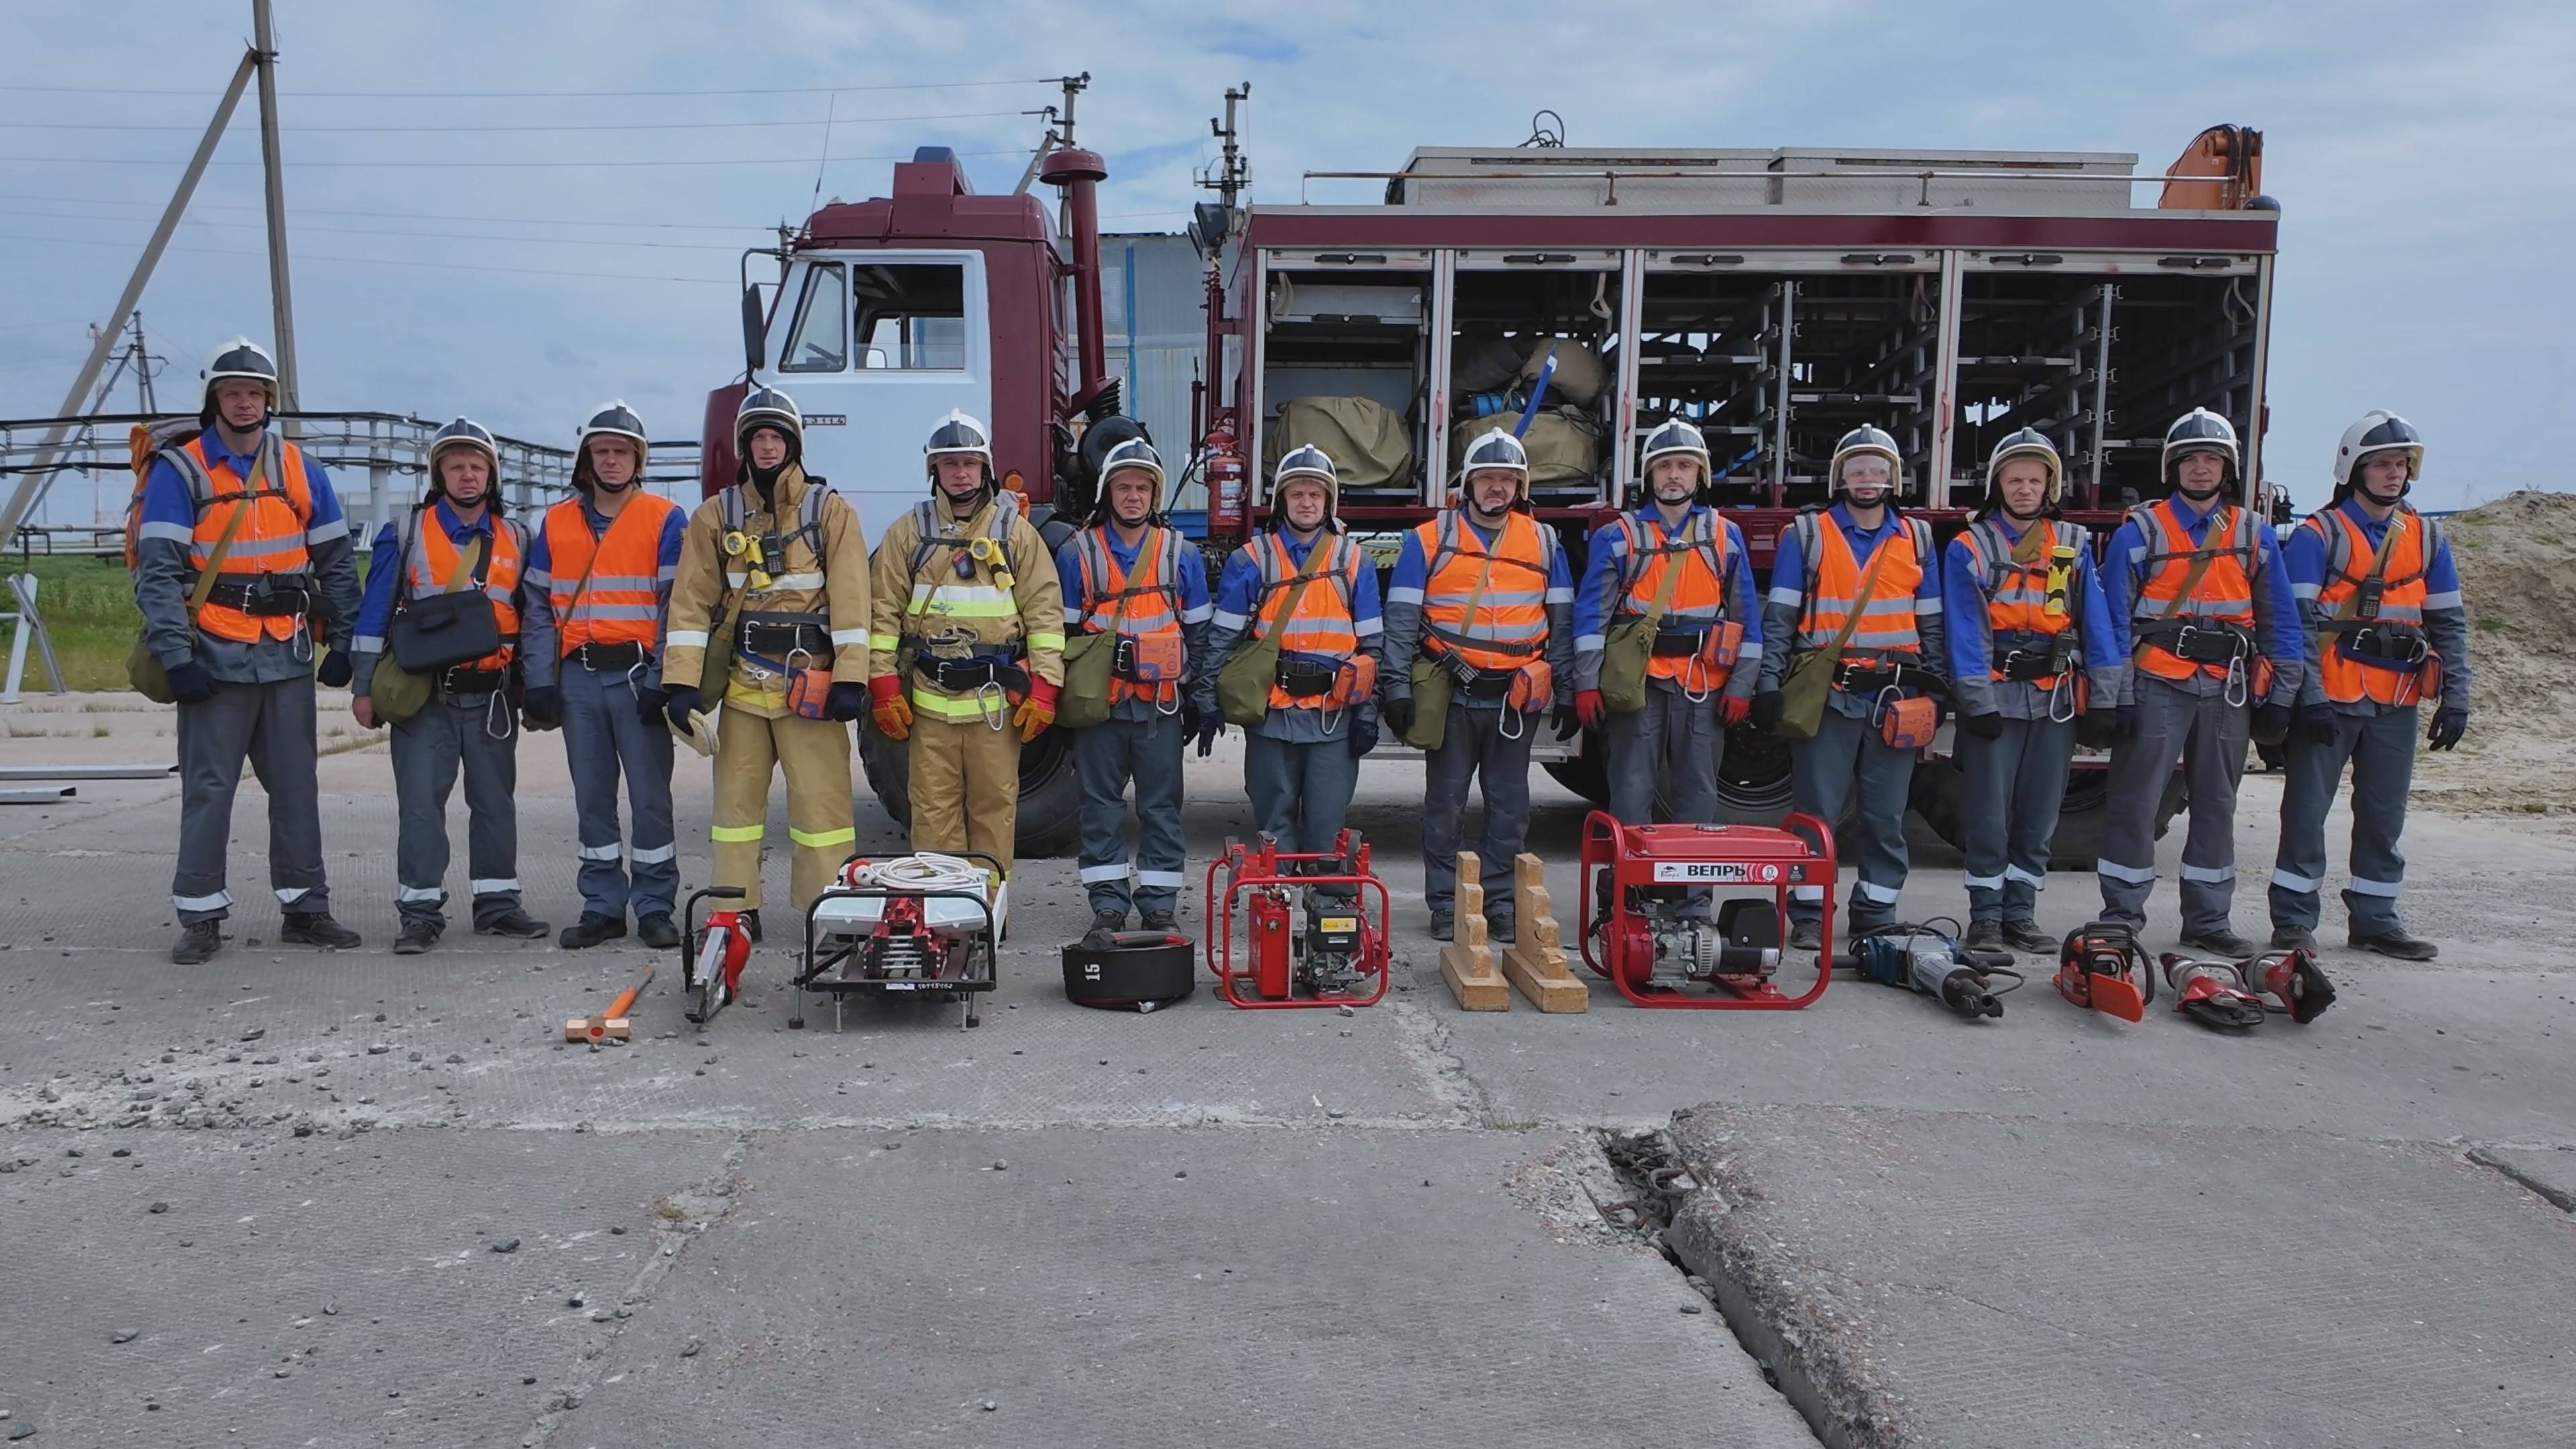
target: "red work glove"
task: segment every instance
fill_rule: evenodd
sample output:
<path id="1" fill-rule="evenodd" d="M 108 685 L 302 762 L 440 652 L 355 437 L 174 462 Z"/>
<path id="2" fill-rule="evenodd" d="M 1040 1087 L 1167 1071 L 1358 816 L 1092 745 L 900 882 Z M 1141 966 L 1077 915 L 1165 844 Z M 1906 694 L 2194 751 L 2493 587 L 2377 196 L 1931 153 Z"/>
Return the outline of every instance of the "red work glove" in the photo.
<path id="1" fill-rule="evenodd" d="M 1750 715 L 1751 703 L 1750 698 L 1724 694 L 1720 700 L 1720 715 L 1722 724 L 1731 727 L 1742 724 Z"/>
<path id="2" fill-rule="evenodd" d="M 1054 722 L 1059 688 L 1043 679 L 1032 677 L 1029 692 L 1012 721 L 1020 728 L 1023 742 L 1030 742 Z"/>
<path id="3" fill-rule="evenodd" d="M 913 712 L 903 696 L 901 677 L 890 674 L 869 680 L 870 709 L 873 720 L 880 732 L 892 741 L 907 740 Z"/>
<path id="4" fill-rule="evenodd" d="M 1575 709 L 1577 717 L 1585 727 L 1598 729 L 1603 723 L 1607 714 L 1606 702 L 1601 692 L 1596 689 L 1578 691 L 1575 697 Z"/>

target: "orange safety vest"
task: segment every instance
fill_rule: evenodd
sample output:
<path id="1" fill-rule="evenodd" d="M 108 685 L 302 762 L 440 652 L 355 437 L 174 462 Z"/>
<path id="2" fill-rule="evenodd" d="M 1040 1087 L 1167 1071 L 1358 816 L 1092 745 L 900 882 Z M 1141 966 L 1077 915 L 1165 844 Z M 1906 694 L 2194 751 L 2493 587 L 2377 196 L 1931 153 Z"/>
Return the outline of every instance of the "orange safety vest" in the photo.
<path id="1" fill-rule="evenodd" d="M 247 493 L 248 480 L 228 461 L 209 463 L 202 433 L 173 450 L 185 460 L 177 468 L 191 492 L 196 514 L 189 566 L 203 571 L 236 510 L 249 509 L 226 551 L 218 582 L 245 582 L 258 575 L 307 573 L 311 569 L 306 534 L 312 514 L 312 501 L 302 453 L 297 445 L 269 435 L 260 445 L 267 473 L 257 494 Z M 214 636 L 246 644 L 265 636 L 282 641 L 291 637 L 301 621 L 288 615 L 256 616 L 211 598 L 197 614 L 198 627 Z"/>
<path id="2" fill-rule="evenodd" d="M 515 598 L 524 560 L 523 540 L 518 525 L 496 515 L 490 517 L 489 561 L 482 566 L 484 594 L 492 601 L 502 643 L 495 652 L 459 666 L 463 670 L 480 672 L 505 668 L 513 658 L 521 621 Z M 407 568 L 410 593 L 415 599 L 443 591 L 465 557 L 465 549 L 449 538 L 445 527 L 437 522 L 435 504 L 423 513 Z"/>
<path id="3" fill-rule="evenodd" d="M 1712 512 L 1685 519 L 1685 533 L 1673 536 L 1658 516 L 1642 520 L 1630 513 L 1619 519 L 1633 576 L 1626 582 L 1615 611 L 1619 619 L 1641 618 L 1665 587 L 1667 569 L 1683 570 L 1673 585 L 1658 631 L 1706 631 L 1702 649 L 1689 655 L 1650 654 L 1648 677 L 1689 683 L 1692 687 L 1723 688 L 1740 653 L 1741 621 L 1726 621 L 1728 556 L 1723 523 Z"/>
<path id="4" fill-rule="evenodd" d="M 1107 633 L 1114 628 L 1123 637 L 1156 640 L 1156 646 L 1136 646 L 1183 658 L 1178 589 L 1178 533 L 1168 528 L 1154 527 L 1140 543 L 1136 575 L 1131 576 L 1119 566 L 1109 546 L 1105 524 L 1077 534 L 1076 555 L 1087 603 L 1078 625 L 1087 633 Z M 1113 671 L 1109 697 L 1112 704 L 1139 698 L 1161 703 L 1179 698 L 1179 678 L 1159 684 L 1142 684 Z"/>
<path id="5" fill-rule="evenodd" d="M 1491 550 L 1454 509 L 1418 526 L 1414 532 L 1428 564 L 1422 602 L 1424 644 L 1437 640 L 1443 649 L 1479 671 L 1516 670 L 1543 655 L 1549 626 L 1546 593 L 1557 539 L 1528 514 L 1509 513 Z"/>
<path id="6" fill-rule="evenodd" d="M 2034 521 L 2050 531 L 2035 561 L 2025 566 L 2014 559 L 2015 542 L 2000 521 L 1989 518 L 1972 525 L 1962 536 L 1986 597 L 1990 644 L 1991 680 L 2001 682 L 2007 678 L 2003 665 L 2011 653 L 2048 655 L 2060 636 L 2077 627 L 2078 602 L 2072 597 L 2074 566 L 2070 565 L 2066 589 L 2053 595 L 2048 583 L 2055 547 L 2087 548 L 2086 534 L 2076 525 L 2059 520 Z M 2054 689 L 2062 675 L 2051 673 L 2024 680 L 2044 691 Z"/>
<path id="7" fill-rule="evenodd" d="M 585 644 L 639 644 L 649 649 L 655 643 L 661 618 L 659 548 L 666 520 L 679 506 L 657 495 L 641 494 L 631 499 L 601 536 L 593 537 L 578 496 L 551 507 L 544 520 L 550 571 L 549 599 L 557 620 L 559 652 L 566 656 Z"/>
<path id="8" fill-rule="evenodd" d="M 2378 572 L 2376 612 L 2368 619 L 2358 617 L 2358 601 L 2378 555 L 2361 526 L 2339 505 L 2308 517 L 2301 526 L 2315 530 L 2323 543 L 2327 578 L 2317 597 L 2318 625 L 2325 637 L 2319 651 L 2322 684 L 2330 701 L 2340 704 L 2368 699 L 2392 706 L 2413 705 L 2439 686 L 2439 660 L 2424 644 L 2421 657 L 2411 662 L 2356 654 L 2349 646 L 2365 631 L 2376 632 L 2384 642 L 2421 641 L 2427 587 L 2425 575 L 2431 556 L 2427 521 L 2403 505 L 2392 520 L 2387 562 Z"/>
<path id="9" fill-rule="evenodd" d="M 2132 606 L 2133 636 L 2140 626 L 2184 619 L 2251 633 L 2254 627 L 2253 578 L 2261 543 L 2253 515 L 2232 504 L 2221 504 L 2203 535 L 2207 545 L 2194 544 L 2171 498 L 2134 509 L 2129 515 L 2148 544 L 2142 567 L 2145 579 Z M 2133 653 L 2138 667 L 2151 675 L 2173 681 L 2189 680 L 2196 671 L 2220 680 L 2232 671 L 2230 661 L 2185 659 L 2162 644 L 2141 637 Z M 2183 582 L 2203 556 L 2210 560 L 2188 599 L 2180 598 Z M 2259 678 L 2269 678 L 2269 667 L 2250 665 Z"/>
<path id="10" fill-rule="evenodd" d="M 1888 532 L 1873 549 L 1870 562 L 1879 568 L 1870 598 L 1842 653 L 1847 657 L 1892 654 L 1910 656 L 1920 655 L 1916 596 L 1924 576 L 1923 561 L 1931 546 L 1929 525 L 1922 520 L 1899 517 L 1899 527 Z M 1841 528 L 1827 513 L 1813 514 L 1813 572 L 1798 639 L 1799 650 L 1812 651 L 1830 648 L 1848 620 L 1869 566 L 1856 559 Z M 1885 553 L 1885 564 L 1875 563 Z"/>
<path id="11" fill-rule="evenodd" d="M 1313 581 L 1300 591 L 1294 587 L 1300 571 L 1280 533 L 1272 530 L 1250 545 L 1260 569 L 1261 602 L 1255 618 L 1257 627 L 1245 641 L 1279 635 L 1282 656 L 1294 654 L 1316 663 L 1352 666 L 1342 669 L 1344 683 L 1330 694 L 1302 697 L 1290 694 L 1273 678 L 1268 707 L 1333 709 L 1364 701 L 1374 686 L 1373 664 L 1359 652 L 1359 639 L 1352 611 L 1361 567 L 1368 566 L 1363 551 L 1344 534 L 1318 540 L 1314 546 L 1331 550 L 1315 569 Z M 1283 621 L 1279 617 L 1290 592 L 1298 594 L 1295 614 Z"/>

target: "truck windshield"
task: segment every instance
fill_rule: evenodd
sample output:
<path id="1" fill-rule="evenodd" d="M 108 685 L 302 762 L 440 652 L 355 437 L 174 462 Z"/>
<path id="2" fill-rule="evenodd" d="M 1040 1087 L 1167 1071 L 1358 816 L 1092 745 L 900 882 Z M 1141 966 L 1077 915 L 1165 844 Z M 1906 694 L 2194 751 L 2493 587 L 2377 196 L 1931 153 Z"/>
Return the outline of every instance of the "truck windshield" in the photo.
<path id="1" fill-rule="evenodd" d="M 854 267 L 857 328 L 864 347 L 862 366 L 870 370 L 962 370 L 966 363 L 964 285 L 964 266 L 954 263 L 899 263 Z"/>

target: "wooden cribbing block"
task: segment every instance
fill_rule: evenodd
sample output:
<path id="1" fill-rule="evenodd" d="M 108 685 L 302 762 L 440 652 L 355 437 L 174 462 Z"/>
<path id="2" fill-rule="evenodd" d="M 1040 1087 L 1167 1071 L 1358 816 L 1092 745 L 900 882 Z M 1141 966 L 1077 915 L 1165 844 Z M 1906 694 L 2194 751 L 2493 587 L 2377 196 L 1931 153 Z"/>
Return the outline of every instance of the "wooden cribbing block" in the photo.
<path id="1" fill-rule="evenodd" d="M 1501 954 L 1500 970 L 1518 990 L 1544 1013 L 1579 1013 L 1588 1010 L 1589 986 L 1570 972 L 1545 883 L 1544 864 L 1535 854 L 1523 853 L 1515 858 L 1516 941 Z"/>
<path id="2" fill-rule="evenodd" d="M 1488 940 L 1484 896 L 1476 853 L 1463 851 L 1458 854 L 1453 941 L 1441 951 L 1441 973 L 1463 1011 L 1507 1011 L 1511 1004 L 1511 990 L 1494 967 L 1494 954 Z"/>

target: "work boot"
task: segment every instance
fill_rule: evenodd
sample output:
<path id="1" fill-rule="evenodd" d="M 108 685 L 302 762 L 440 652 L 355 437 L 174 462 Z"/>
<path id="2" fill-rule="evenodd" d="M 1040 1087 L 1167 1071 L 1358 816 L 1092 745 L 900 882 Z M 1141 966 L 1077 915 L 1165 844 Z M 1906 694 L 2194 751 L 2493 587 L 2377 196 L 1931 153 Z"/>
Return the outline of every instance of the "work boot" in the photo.
<path id="1" fill-rule="evenodd" d="M 1435 941 L 1449 942 L 1454 940 L 1454 917 L 1452 913 L 1443 911 L 1434 911 L 1430 919 L 1430 934 Z"/>
<path id="2" fill-rule="evenodd" d="M 758 907 L 740 911 L 738 918 L 739 925 L 749 942 L 756 945 L 763 940 L 763 930 Z"/>
<path id="3" fill-rule="evenodd" d="M 1175 912 L 1167 910 L 1145 912 L 1140 913 L 1140 928 L 1147 931 L 1172 933 L 1178 931 L 1178 922 Z"/>
<path id="4" fill-rule="evenodd" d="M 1962 945 L 1973 950 L 2002 950 L 2006 945 L 2001 923 L 1990 920 L 1978 920 L 1970 922 Z"/>
<path id="5" fill-rule="evenodd" d="M 355 949 L 363 943 L 359 932 L 337 921 L 326 912 L 304 912 L 285 915 L 279 934 L 281 943 L 304 944 L 331 949 Z"/>
<path id="6" fill-rule="evenodd" d="M 425 953 L 436 943 L 442 933 L 441 926 L 423 919 L 411 918 L 402 921 L 392 950 L 394 954 L 408 955 Z"/>
<path id="7" fill-rule="evenodd" d="M 2228 961 L 2244 960 L 2258 954 L 2259 948 L 2251 939 L 2238 935 L 2229 927 L 2223 925 L 2203 931 L 2184 933 L 2179 940 L 2183 946 Z"/>
<path id="8" fill-rule="evenodd" d="M 1487 939 L 1489 944 L 1505 945 L 1517 942 L 1516 916 L 1507 914 L 1498 916 L 1489 912 L 1487 916 Z"/>
<path id="9" fill-rule="evenodd" d="M 2004 942 L 2012 948 L 2022 952 L 2053 957 L 2059 952 L 2061 941 L 2039 930 L 2032 920 L 2012 920 L 2004 922 L 2001 929 Z"/>
<path id="10" fill-rule="evenodd" d="M 181 936 L 170 952 L 170 959 L 173 964 L 188 965 L 203 964 L 221 949 L 221 919 L 209 919 L 183 925 Z"/>
<path id="11" fill-rule="evenodd" d="M 1084 948 L 1097 951 L 1109 949 L 1114 943 L 1111 937 L 1125 929 L 1127 916 L 1125 910 L 1103 907 L 1094 910 L 1091 922 L 1083 938 Z"/>
<path id="12" fill-rule="evenodd" d="M 1792 923 L 1785 949 L 1800 951 L 1815 951 L 1820 949 L 1822 938 L 1821 922 L 1813 920 L 1799 920 Z"/>
<path id="13" fill-rule="evenodd" d="M 681 936 L 669 912 L 654 912 L 637 917 L 636 935 L 644 946 L 654 949 L 671 949 L 681 945 Z"/>
<path id="14" fill-rule="evenodd" d="M 622 915 L 614 916 L 585 910 L 577 922 L 563 930 L 558 938 L 559 947 L 569 950 L 586 949 L 614 939 L 622 938 L 628 933 Z"/>
<path id="15" fill-rule="evenodd" d="M 2418 962 L 2431 961 L 2438 958 L 2438 947 L 2432 942 L 2411 936 L 2401 926 L 2381 934 L 2365 936 L 2356 932 L 2348 935 L 2347 943 L 2351 948 L 2371 951 L 2395 959 Z"/>
<path id="16" fill-rule="evenodd" d="M 2289 925 L 2281 925 L 2274 928 L 2270 938 L 2270 947 L 2275 950 L 2291 950 L 2304 949 L 2314 952 L 2320 947 L 2313 929 Z"/>
<path id="17" fill-rule="evenodd" d="M 550 929 L 547 922 L 530 917 L 521 909 L 513 908 L 502 915 L 474 927 L 476 933 L 518 939 L 535 939 L 547 935 Z"/>

